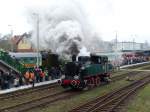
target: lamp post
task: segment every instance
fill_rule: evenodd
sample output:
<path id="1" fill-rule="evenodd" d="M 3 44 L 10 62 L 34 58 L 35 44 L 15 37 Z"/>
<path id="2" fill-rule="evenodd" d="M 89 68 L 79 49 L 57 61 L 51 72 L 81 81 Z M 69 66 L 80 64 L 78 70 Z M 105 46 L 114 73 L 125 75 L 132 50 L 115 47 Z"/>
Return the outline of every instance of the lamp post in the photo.
<path id="1" fill-rule="evenodd" d="M 13 40 L 12 41 L 11 39 L 13 39 L 13 31 L 12 25 L 8 25 L 10 28 L 10 40 L 11 47 L 11 51 L 12 53 L 14 48 L 13 47 Z"/>
<path id="2" fill-rule="evenodd" d="M 115 35 L 116 39 L 115 40 L 115 61 L 116 65 L 115 65 L 118 70 L 120 65 L 119 64 L 119 60 L 117 59 L 118 55 L 118 32 L 116 30 Z"/>
<path id="3" fill-rule="evenodd" d="M 37 63 L 36 64 L 38 68 L 39 66 L 39 14 L 37 13 L 33 13 L 33 15 L 35 15 L 37 20 L 36 21 L 36 29 L 37 43 L 37 51 L 36 49 L 37 53 Z"/>

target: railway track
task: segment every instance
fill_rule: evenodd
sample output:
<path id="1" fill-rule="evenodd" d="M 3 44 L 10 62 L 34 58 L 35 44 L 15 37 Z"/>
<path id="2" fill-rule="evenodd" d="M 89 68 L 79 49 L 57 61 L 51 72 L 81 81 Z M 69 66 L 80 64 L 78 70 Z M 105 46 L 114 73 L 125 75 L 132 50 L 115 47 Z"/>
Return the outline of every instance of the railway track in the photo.
<path id="1" fill-rule="evenodd" d="M 51 89 L 56 87 L 59 86 L 57 83 L 52 83 L 54 84 L 49 84 L 42 86 L 31 88 L 23 90 L 21 90 L 9 93 L 5 94 L 1 94 L 0 96 L 0 100 L 5 100 L 11 98 L 17 98 L 15 97 L 26 95 L 40 91 L 48 89 Z"/>
<path id="2" fill-rule="evenodd" d="M 0 109 L 0 112 L 25 112 L 31 109 L 38 107 L 43 106 L 49 103 L 49 104 L 59 100 L 65 99 L 75 95 L 79 94 L 79 91 L 67 91 L 69 90 L 57 93 L 50 95 L 45 96 L 41 98 L 30 101 L 23 103 L 13 106 L 5 108 Z"/>
<path id="3" fill-rule="evenodd" d="M 133 82 L 133 83 L 118 90 L 116 90 L 105 95 L 97 98 L 92 101 L 89 102 L 70 111 L 71 112 L 116 112 L 117 108 L 118 109 L 117 107 L 122 105 L 122 104 L 127 98 L 133 94 L 139 89 L 145 85 L 149 83 L 150 83 L 150 75 L 147 76 L 137 81 Z"/>

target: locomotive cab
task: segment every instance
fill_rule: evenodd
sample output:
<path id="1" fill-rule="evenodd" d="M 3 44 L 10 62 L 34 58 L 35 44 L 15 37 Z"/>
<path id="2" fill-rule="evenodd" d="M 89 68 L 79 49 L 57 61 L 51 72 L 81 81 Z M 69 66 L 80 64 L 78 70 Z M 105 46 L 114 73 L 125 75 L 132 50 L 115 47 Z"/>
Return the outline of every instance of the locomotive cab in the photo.
<path id="1" fill-rule="evenodd" d="M 78 62 L 81 64 L 85 64 L 89 62 L 90 62 L 90 57 L 88 56 L 79 56 L 78 58 Z"/>
<path id="2" fill-rule="evenodd" d="M 91 55 L 91 62 L 95 64 L 103 64 L 108 63 L 108 57 L 107 56 L 103 56 Z"/>

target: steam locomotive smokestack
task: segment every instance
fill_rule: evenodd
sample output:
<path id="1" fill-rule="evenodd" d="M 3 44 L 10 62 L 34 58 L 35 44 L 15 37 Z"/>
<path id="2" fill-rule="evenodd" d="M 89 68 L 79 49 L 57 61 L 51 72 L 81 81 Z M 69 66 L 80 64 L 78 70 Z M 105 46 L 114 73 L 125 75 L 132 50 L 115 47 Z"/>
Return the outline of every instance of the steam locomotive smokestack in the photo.
<path id="1" fill-rule="evenodd" d="M 76 55 L 72 55 L 72 62 L 75 62 L 76 60 Z"/>

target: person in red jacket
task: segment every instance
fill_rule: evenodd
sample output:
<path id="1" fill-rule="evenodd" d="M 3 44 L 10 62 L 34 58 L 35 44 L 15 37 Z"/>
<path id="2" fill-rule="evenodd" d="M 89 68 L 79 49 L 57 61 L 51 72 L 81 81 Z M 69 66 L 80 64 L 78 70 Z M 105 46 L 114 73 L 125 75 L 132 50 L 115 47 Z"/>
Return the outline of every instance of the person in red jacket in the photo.
<path id="1" fill-rule="evenodd" d="M 24 75 L 26 84 L 28 85 L 29 83 L 29 75 L 30 73 L 28 69 Z"/>
<path id="2" fill-rule="evenodd" d="M 41 69 L 40 74 L 40 82 L 43 82 L 43 80 L 45 76 L 44 70 L 43 72 Z"/>
<path id="3" fill-rule="evenodd" d="M 29 76 L 29 80 L 30 84 L 34 85 L 33 86 L 34 88 L 35 76 L 35 75 L 33 71 L 30 71 Z"/>

